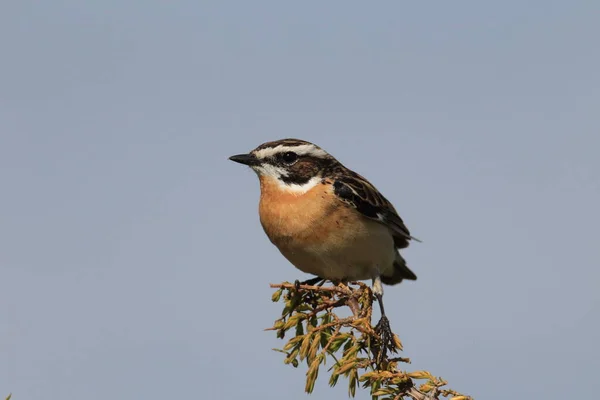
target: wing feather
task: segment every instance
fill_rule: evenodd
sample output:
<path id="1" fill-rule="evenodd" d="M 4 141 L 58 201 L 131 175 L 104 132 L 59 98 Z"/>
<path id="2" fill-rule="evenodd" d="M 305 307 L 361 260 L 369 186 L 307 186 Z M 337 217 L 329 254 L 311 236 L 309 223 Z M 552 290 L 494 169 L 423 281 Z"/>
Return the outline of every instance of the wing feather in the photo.
<path id="1" fill-rule="evenodd" d="M 347 170 L 345 174 L 336 178 L 333 184 L 334 192 L 339 199 L 350 205 L 363 215 L 384 224 L 389 227 L 393 234 L 395 246 L 399 248 L 404 248 L 408 246 L 410 240 L 421 241 L 410 235 L 409 231 L 391 203 L 371 184 L 364 178 L 358 174 L 351 171 Z"/>

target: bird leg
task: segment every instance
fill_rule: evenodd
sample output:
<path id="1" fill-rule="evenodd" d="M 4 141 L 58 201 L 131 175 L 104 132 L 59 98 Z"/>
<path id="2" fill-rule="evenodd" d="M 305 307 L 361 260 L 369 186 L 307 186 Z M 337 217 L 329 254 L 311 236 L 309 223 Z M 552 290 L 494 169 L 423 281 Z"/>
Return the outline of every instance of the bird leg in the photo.
<path id="1" fill-rule="evenodd" d="M 383 289 L 380 277 L 379 276 L 373 279 L 373 292 L 379 304 L 381 313 L 381 317 L 375 328 L 375 332 L 380 336 L 381 342 L 381 346 L 374 347 L 374 353 L 376 360 L 376 364 L 380 365 L 387 360 L 387 351 L 395 351 L 394 336 L 390 326 L 389 321 L 385 313 L 383 302 Z"/>

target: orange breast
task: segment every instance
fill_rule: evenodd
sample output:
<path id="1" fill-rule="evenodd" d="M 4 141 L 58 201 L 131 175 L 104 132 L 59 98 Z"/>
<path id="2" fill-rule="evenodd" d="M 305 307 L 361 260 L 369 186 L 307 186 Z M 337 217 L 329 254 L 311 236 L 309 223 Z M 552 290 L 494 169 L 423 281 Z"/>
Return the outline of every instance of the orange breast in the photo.
<path id="1" fill-rule="evenodd" d="M 278 182 L 271 178 L 261 177 L 261 196 L 259 208 L 260 219 L 264 229 L 271 240 L 278 246 L 284 246 L 293 239 L 311 242 L 316 242 L 326 239 L 331 233 L 331 227 L 326 227 L 325 220 L 331 218 L 341 204 L 333 196 L 331 185 L 318 184 L 313 188 L 305 193 L 299 194 L 282 189 Z"/>
<path id="2" fill-rule="evenodd" d="M 392 267 L 395 251 L 391 234 L 385 226 L 362 216 L 353 209 L 338 199 L 332 192 L 332 184 L 319 184 L 304 194 L 296 194 L 281 187 L 278 182 L 271 178 L 261 177 L 261 196 L 259 210 L 261 223 L 268 237 L 288 260 L 302 271 L 331 279 L 366 279 L 373 276 L 374 267 L 383 272 Z"/>

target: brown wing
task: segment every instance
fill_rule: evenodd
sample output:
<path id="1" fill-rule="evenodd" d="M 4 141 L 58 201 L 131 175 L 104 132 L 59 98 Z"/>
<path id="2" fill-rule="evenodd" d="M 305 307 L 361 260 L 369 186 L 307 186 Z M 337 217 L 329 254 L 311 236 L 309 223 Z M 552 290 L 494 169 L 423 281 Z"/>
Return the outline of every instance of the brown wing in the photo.
<path id="1" fill-rule="evenodd" d="M 366 179 L 350 170 L 346 170 L 344 174 L 340 175 L 333 182 L 334 192 L 340 199 L 353 207 L 362 214 L 367 217 L 382 223 L 389 227 L 393 234 L 395 244 L 397 248 L 404 248 L 408 246 L 410 240 L 420 241 L 410 235 L 409 231 L 391 203 L 371 184 Z"/>

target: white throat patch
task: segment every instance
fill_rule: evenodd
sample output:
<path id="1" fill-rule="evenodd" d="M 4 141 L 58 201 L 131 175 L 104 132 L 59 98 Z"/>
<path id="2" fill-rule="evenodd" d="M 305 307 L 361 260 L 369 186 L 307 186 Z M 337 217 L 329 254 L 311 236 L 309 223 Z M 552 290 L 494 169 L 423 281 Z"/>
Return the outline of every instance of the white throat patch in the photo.
<path id="1" fill-rule="evenodd" d="M 298 195 L 304 194 L 313 188 L 321 182 L 321 176 L 314 176 L 307 182 L 303 184 L 287 184 L 278 179 L 278 182 L 281 186 L 282 190 L 286 190 L 294 193 Z"/>

